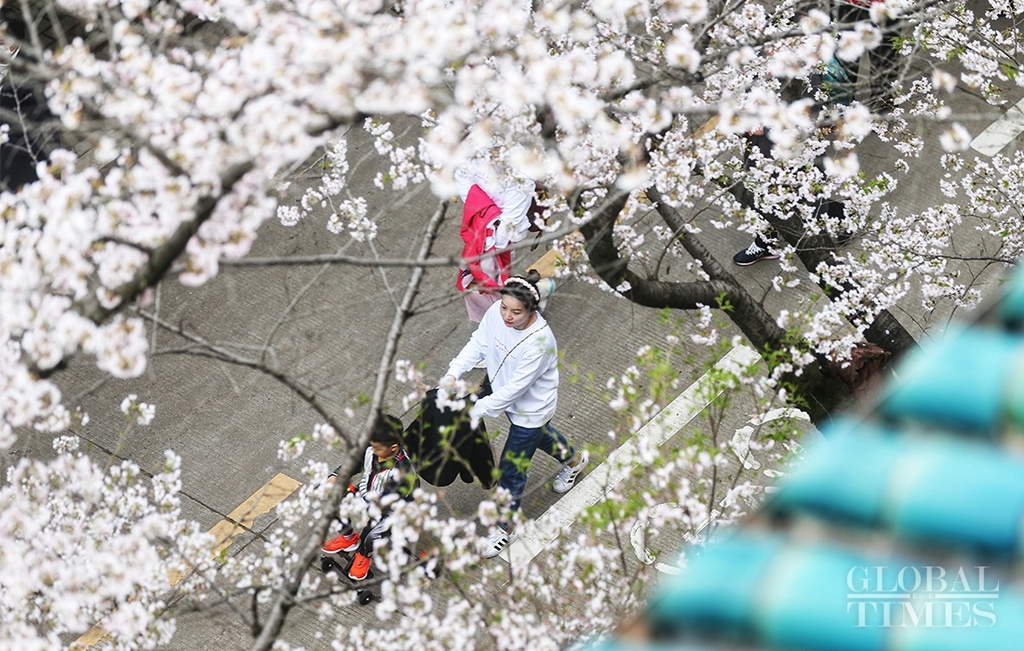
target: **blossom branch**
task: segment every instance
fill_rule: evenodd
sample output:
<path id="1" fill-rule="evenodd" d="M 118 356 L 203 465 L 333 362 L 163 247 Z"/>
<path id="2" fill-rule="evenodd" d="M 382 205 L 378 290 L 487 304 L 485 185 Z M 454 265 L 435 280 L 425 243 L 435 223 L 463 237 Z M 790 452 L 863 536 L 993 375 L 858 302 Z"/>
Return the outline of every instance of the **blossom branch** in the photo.
<path id="1" fill-rule="evenodd" d="M 268 651 L 273 646 L 290 610 L 296 605 L 296 597 L 310 565 L 317 557 L 328 530 L 335 518 L 334 514 L 345 492 L 347 481 L 356 471 L 361 460 L 360 455 L 351 451 L 339 470 L 338 477 L 329 494 L 324 514 L 312 529 L 302 550 L 293 575 L 286 579 L 275 600 L 264 624 L 252 646 L 252 651 Z M 404 326 L 412 311 L 413 303 L 425 274 L 425 268 L 420 266 L 414 268 L 402 301 L 394 316 L 381 359 L 367 419 L 360 432 L 357 447 L 367 445 L 371 431 L 384 400 L 384 394 L 393 369 L 398 342 L 402 335 Z M 447 202 L 442 201 L 430 221 L 423 236 L 417 258 L 423 261 L 428 255 L 447 211 Z"/>
<path id="2" fill-rule="evenodd" d="M 197 202 L 194 218 L 181 224 L 163 245 L 155 249 L 147 261 L 143 264 L 130 281 L 123 284 L 112 293 L 120 299 L 114 307 L 108 308 L 102 306 L 93 294 L 79 305 L 79 313 L 96 323 L 101 323 L 124 308 L 130 301 L 162 279 L 203 223 L 210 218 L 222 197 L 230 193 L 235 184 L 254 168 L 252 160 L 233 166 L 222 178 L 222 193 L 217 196 L 206 195 Z"/>

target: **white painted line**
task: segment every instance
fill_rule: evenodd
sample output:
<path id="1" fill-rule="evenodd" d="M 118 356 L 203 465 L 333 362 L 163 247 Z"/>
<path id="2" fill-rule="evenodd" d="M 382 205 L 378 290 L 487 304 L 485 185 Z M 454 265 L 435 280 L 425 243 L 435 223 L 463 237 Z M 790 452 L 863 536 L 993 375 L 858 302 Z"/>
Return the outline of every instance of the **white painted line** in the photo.
<path id="1" fill-rule="evenodd" d="M 766 423 L 779 419 L 792 419 L 810 422 L 810 418 L 807 413 L 795 408 L 775 408 L 763 414 L 759 414 L 748 420 L 748 424 L 736 431 L 729 445 L 746 470 L 759 469 L 761 465 L 749 452 L 749 445 L 751 437 L 758 427 Z"/>
<path id="2" fill-rule="evenodd" d="M 1003 116 L 990 125 L 971 142 L 971 148 L 988 156 L 994 156 L 1004 147 L 1024 131 L 1024 98 L 1008 110 Z"/>
<path id="3" fill-rule="evenodd" d="M 559 532 L 573 523 L 582 512 L 602 500 L 607 491 L 629 476 L 640 463 L 640 450 L 660 446 L 694 418 L 723 391 L 717 391 L 711 396 L 709 390 L 714 380 L 708 372 L 689 387 L 610 455 L 607 460 L 592 470 L 563 497 L 539 518 L 523 527 L 523 532 L 508 546 L 507 555 L 514 567 L 523 567 L 558 538 Z M 715 369 L 735 371 L 759 361 L 760 355 L 750 348 L 741 345 L 734 348 L 715 364 Z"/>

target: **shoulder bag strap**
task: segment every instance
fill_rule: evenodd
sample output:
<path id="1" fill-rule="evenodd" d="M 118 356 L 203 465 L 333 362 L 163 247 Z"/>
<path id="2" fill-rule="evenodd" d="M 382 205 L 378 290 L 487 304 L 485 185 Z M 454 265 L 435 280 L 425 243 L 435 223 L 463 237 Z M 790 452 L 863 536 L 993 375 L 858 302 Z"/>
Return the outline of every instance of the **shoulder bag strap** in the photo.
<path id="1" fill-rule="evenodd" d="M 511 353 L 523 343 L 532 336 L 543 329 L 548 327 L 547 322 L 539 328 L 538 328 L 531 332 L 527 335 L 511 349 L 507 352 L 496 370 L 494 375 L 496 377 Z"/>

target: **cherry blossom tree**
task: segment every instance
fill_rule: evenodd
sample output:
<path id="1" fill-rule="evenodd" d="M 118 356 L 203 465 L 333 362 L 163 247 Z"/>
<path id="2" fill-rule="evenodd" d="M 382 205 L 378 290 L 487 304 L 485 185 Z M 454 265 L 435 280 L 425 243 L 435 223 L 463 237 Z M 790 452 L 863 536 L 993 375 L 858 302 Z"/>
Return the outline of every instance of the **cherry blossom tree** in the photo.
<path id="1" fill-rule="evenodd" d="M 702 324 L 697 343 L 721 342 L 709 314 L 722 309 L 770 364 L 770 376 L 751 391 L 804 405 L 818 420 L 851 393 L 834 370 L 864 341 L 896 356 L 915 345 L 915 335 L 893 312 L 974 306 L 987 269 L 1021 256 L 1021 154 L 982 159 L 963 153 L 970 138 L 950 102 L 962 92 L 997 106 L 1019 86 L 1023 41 L 1015 3 L 989 1 L 981 14 L 958 2 L 885 0 L 854 22 L 818 3 L 601 0 L 585 3 L 437 0 L 330 2 L 183 1 L 179 3 L 6 0 L 5 88 L 14 90 L 0 112 L 0 146 L 18 152 L 32 180 L 14 185 L 5 175 L 0 248 L 0 444 L 9 449 L 19 436 L 54 436 L 55 461 L 25 459 L 11 470 L 3 493 L 2 547 L 34 560 L 31 572 L 5 571 L 2 636 L 48 648 L 102 616 L 122 648 L 149 648 L 173 635 L 172 589 L 201 601 L 229 582 L 269 601 L 255 632 L 254 648 L 272 648 L 296 604 L 341 602 L 352 595 L 307 573 L 344 495 L 311 482 L 287 505 L 266 557 L 214 563 L 203 553 L 210 542 L 179 514 L 177 457 L 149 476 L 130 462 L 103 465 L 80 450 L 74 433 L 88 418 L 65 405 L 57 378 L 70 358 L 85 355 L 114 378 L 136 377 L 146 368 L 149 328 L 176 328 L 144 316 L 161 282 L 203 285 L 229 264 L 243 264 L 264 221 L 323 229 L 368 245 L 377 234 L 368 200 L 349 182 L 347 131 L 362 129 L 375 139 L 379 186 L 398 193 L 428 183 L 440 206 L 419 234 L 416 259 L 392 260 L 345 254 L 313 261 L 412 268 L 381 359 L 369 410 L 379 409 L 394 372 L 397 343 L 416 302 L 424 268 L 459 263 L 430 253 L 461 163 L 480 155 L 506 173 L 540 180 L 549 190 L 546 240 L 562 251 L 569 272 L 643 305 L 697 311 Z M 415 548 L 420 535 L 438 550 L 421 564 L 393 544 L 381 616 L 402 612 L 411 638 L 448 643 L 485 636 L 498 649 L 528 632 L 538 648 L 612 626 L 642 598 L 645 571 L 621 564 L 620 526 L 636 512 L 592 513 L 592 534 L 566 546 L 545 571 L 515 577 L 496 616 L 485 613 L 497 570 L 476 565 L 471 523 L 437 517 L 426 494 L 400 510 L 394 538 Z M 774 309 L 742 284 L 708 245 L 708 234 L 730 228 L 771 237 L 782 261 L 770 292 L 810 287 L 810 307 Z M 708 519 L 718 489 L 697 486 L 722 462 L 723 440 L 716 436 L 651 471 L 656 487 L 682 506 L 669 519 L 681 530 Z M 364 449 L 371 419 L 352 432 L 314 392 L 286 372 L 206 346 L 210 356 L 266 371 L 299 395 L 322 422 L 310 437 Z M 943 147 L 942 202 L 907 208 L 895 202 L 901 179 L 914 178 L 936 145 Z M 853 69 L 866 54 L 890 46 L 899 52 L 881 92 L 863 74 L 848 89 L 820 82 L 834 59 Z M 438 571 L 476 574 L 468 587 L 452 580 L 449 588 L 468 600 L 434 608 L 424 577 Z M 320 159 L 324 175 L 296 203 L 285 199 L 294 170 Z M 743 134 L 763 127 L 772 136 L 773 152 L 745 165 Z M 67 574 L 49 538 L 67 541 L 93 575 Z M 582 611 L 539 619 L 570 586 L 586 603 Z M 126 428 L 149 422 L 152 406 L 127 400 Z M 752 488 L 733 474 L 731 517 Z M 610 383 L 609 406 L 619 405 L 631 372 Z M 500 517 L 501 501 L 482 504 L 477 521 L 487 524 Z M 890 167 L 869 170 L 861 153 L 884 151 Z M 664 400 L 657 396 L 623 411 L 637 419 Z M 396 122 L 420 125 L 412 144 L 394 134 Z M 820 209 L 824 199 L 845 204 L 841 216 Z M 359 454 L 349 454 L 341 476 L 356 473 Z M 971 250 L 961 250 L 956 233 L 974 232 Z M 386 646 L 386 629 L 371 639 Z"/>

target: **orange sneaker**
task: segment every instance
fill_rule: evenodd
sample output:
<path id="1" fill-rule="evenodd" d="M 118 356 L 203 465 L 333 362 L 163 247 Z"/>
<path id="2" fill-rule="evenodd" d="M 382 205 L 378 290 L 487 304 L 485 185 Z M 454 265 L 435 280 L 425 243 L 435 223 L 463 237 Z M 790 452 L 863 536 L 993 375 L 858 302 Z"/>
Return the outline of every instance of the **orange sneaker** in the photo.
<path id="1" fill-rule="evenodd" d="M 355 581 L 360 581 L 366 579 L 371 565 L 371 559 L 357 552 L 354 556 L 348 574 L 349 578 Z"/>
<path id="2" fill-rule="evenodd" d="M 323 551 L 329 553 L 342 552 L 346 552 L 354 550 L 359 546 L 360 538 L 358 531 L 347 535 L 343 534 L 336 537 L 325 542 L 322 547 Z"/>

